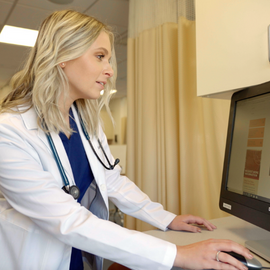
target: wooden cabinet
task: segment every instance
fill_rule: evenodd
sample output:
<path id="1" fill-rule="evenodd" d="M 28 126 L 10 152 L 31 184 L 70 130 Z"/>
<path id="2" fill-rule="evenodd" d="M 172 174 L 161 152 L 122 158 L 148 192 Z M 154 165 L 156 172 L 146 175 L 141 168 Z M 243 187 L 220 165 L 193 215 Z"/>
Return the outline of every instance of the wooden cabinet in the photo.
<path id="1" fill-rule="evenodd" d="M 230 98 L 233 92 L 248 86 L 255 85 L 270 81 L 270 68 L 268 42 L 268 27 L 270 24 L 270 0 L 196 0 L 196 44 L 197 78 L 197 96 L 208 96 L 222 98 Z"/>

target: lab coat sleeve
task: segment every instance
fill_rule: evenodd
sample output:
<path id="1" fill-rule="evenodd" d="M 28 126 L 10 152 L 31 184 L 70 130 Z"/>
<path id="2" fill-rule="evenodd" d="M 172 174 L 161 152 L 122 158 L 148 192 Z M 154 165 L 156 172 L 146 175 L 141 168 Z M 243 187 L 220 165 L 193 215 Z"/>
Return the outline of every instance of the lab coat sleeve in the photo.
<path id="1" fill-rule="evenodd" d="M 0 126 L 0 189 L 6 200 L 17 212 L 30 219 L 27 229 L 30 233 L 34 231 L 43 230 L 62 242 L 66 244 L 114 261 L 121 263 L 133 269 L 162 269 L 166 270 L 171 268 L 176 255 L 176 246 L 170 243 L 139 232 L 127 230 L 111 222 L 99 219 L 90 212 L 75 201 L 72 197 L 61 190 L 62 183 L 58 181 L 60 178 L 55 162 L 52 162 L 52 155 L 37 136 L 37 130 L 27 130 L 21 120 L 19 114 L 11 117 L 1 117 Z M 109 180 L 111 188 L 113 182 Z"/>
<path id="2" fill-rule="evenodd" d="M 120 166 L 116 166 L 114 170 L 106 170 L 106 179 L 109 199 L 123 212 L 134 217 L 144 221 L 162 230 L 167 230 L 167 227 L 176 216 L 176 215 L 172 213 L 165 210 L 161 204 L 151 201 L 149 197 L 136 186 L 134 182 L 133 182 L 125 176 L 120 175 L 121 170 Z M 109 146 L 107 142 L 106 136 L 100 128 L 100 136 L 102 143 L 107 155 L 110 159 L 112 164 L 114 163 L 114 158 L 110 152 Z"/>

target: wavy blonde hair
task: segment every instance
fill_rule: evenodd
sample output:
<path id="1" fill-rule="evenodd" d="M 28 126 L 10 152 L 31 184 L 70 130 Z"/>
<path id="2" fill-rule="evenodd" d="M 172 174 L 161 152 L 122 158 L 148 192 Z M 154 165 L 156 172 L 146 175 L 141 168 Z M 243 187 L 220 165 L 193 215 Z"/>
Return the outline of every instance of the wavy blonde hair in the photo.
<path id="1" fill-rule="evenodd" d="M 111 64 L 114 72 L 114 74 L 108 81 L 105 87 L 104 95 L 98 100 L 82 99 L 76 101 L 78 111 L 82 118 L 89 133 L 92 134 L 97 134 L 100 117 L 99 117 L 101 108 L 105 105 L 111 117 L 108 105 L 110 96 L 110 91 L 114 86 L 116 78 L 116 62 L 114 50 L 114 35 L 109 27 L 96 19 L 87 15 L 71 10 L 55 11 L 44 20 L 40 28 L 36 43 L 31 51 L 27 62 L 22 70 L 13 76 L 11 83 L 13 89 L 9 95 L 4 99 L 1 105 L 1 112 L 10 111 L 16 106 L 23 105 L 27 105 L 29 110 L 33 106 L 38 114 L 38 125 L 45 131 L 63 132 L 70 135 L 72 131 L 65 121 L 58 107 L 58 101 L 62 92 L 63 92 L 66 98 L 68 94 L 68 80 L 59 64 L 82 56 L 96 39 L 102 31 L 106 32 L 110 39 L 112 50 Z M 42 124 L 44 120 L 48 128 L 47 130 Z"/>

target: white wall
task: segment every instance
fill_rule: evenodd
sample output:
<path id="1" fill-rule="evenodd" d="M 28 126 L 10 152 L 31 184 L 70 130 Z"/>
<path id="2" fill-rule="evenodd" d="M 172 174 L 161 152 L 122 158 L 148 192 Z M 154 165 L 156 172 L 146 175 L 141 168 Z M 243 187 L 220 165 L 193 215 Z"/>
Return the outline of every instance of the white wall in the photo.
<path id="1" fill-rule="evenodd" d="M 105 109 L 101 110 L 101 117 L 103 121 L 104 125 L 104 131 L 110 144 L 110 149 L 113 156 L 120 159 L 120 165 L 122 169 L 121 174 L 125 174 L 126 170 L 126 131 L 127 109 L 127 101 L 126 97 L 122 98 L 115 98 L 110 101 L 110 107 L 115 123 L 114 127 Z M 116 134 L 117 136 L 117 143 L 115 139 Z"/>
<path id="2" fill-rule="evenodd" d="M 126 144 L 126 130 L 127 108 L 127 101 L 126 97 L 122 97 L 124 98 L 116 98 L 111 100 L 110 103 L 110 107 L 115 123 L 114 128 L 109 117 L 105 109 L 104 108 L 101 112 L 101 116 L 104 123 L 104 131 L 108 139 L 108 140 L 112 140 L 112 144 Z M 115 140 L 116 138 L 117 136 L 117 141 Z"/>

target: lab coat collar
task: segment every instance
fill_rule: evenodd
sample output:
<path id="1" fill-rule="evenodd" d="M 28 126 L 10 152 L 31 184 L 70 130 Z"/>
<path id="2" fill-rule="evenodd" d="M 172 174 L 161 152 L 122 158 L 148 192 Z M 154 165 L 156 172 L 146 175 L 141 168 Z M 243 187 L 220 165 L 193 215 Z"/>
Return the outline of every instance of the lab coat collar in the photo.
<path id="1" fill-rule="evenodd" d="M 93 174 L 98 186 L 105 186 L 105 174 L 103 166 L 100 163 L 95 156 L 82 130 L 77 112 L 74 105 L 72 105 L 72 109 L 73 113 L 82 141 L 88 160 L 92 170 Z M 37 114 L 33 107 L 25 111 L 28 107 L 22 106 L 17 109 L 22 112 L 21 113 L 22 118 L 25 125 L 28 130 L 38 130 L 38 136 L 44 143 L 47 147 L 50 152 L 53 153 L 50 147 L 46 136 L 43 130 L 38 127 L 37 120 Z M 74 178 L 69 160 L 62 142 L 60 136 L 54 132 L 51 132 L 51 136 L 55 145 L 56 149 L 61 161 L 69 181 L 71 186 L 75 184 Z M 90 138 L 94 147 L 98 150 L 100 148 L 96 139 L 95 136 L 90 135 Z M 107 190 L 101 190 L 102 196 L 108 209 L 108 201 L 105 199 L 107 195 Z"/>
<path id="2" fill-rule="evenodd" d="M 28 106 L 18 106 L 18 111 L 22 112 L 21 113 L 21 116 L 25 125 L 28 130 L 38 129 L 37 119 L 37 115 L 33 107 L 31 108 Z"/>
<path id="3" fill-rule="evenodd" d="M 52 151 L 49 145 L 46 135 L 43 130 L 39 128 L 37 121 L 37 114 L 34 109 L 33 107 L 26 111 L 24 110 L 30 107 L 25 107 L 21 106 L 17 109 L 21 112 L 21 116 L 25 125 L 28 130 L 38 130 L 38 136 L 44 143 L 47 147 L 50 152 L 52 153 Z M 69 160 L 62 142 L 60 136 L 54 132 L 51 132 L 51 136 L 58 154 L 65 171 L 66 174 L 70 183 L 70 185 L 75 185 L 74 178 Z"/>

